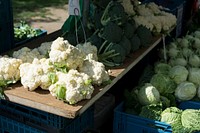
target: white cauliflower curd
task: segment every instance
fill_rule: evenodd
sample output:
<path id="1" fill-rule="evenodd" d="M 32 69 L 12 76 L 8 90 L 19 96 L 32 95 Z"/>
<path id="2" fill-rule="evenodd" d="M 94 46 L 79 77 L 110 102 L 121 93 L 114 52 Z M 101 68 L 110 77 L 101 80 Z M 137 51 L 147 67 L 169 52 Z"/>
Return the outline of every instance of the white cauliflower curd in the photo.
<path id="1" fill-rule="evenodd" d="M 79 68 L 79 71 L 86 74 L 90 76 L 92 80 L 92 83 L 97 85 L 101 85 L 102 83 L 110 80 L 109 73 L 107 72 L 103 63 L 93 60 L 85 60 L 82 66 L 82 67 Z"/>
<path id="2" fill-rule="evenodd" d="M 15 58 L 20 59 L 24 62 L 22 63 L 31 63 L 34 59 L 35 58 L 39 59 L 44 58 L 44 55 L 41 55 L 38 50 L 37 48 L 33 49 L 31 49 L 27 47 L 24 47 L 16 51 L 14 51 L 12 56 Z"/>
<path id="3" fill-rule="evenodd" d="M 48 90 L 48 88 L 51 84 L 51 80 L 48 76 L 48 73 L 53 72 L 54 70 L 53 66 L 50 66 L 49 63 L 49 59 L 48 59 L 42 58 L 44 59 L 34 59 L 32 63 L 23 63 L 20 67 L 20 72 L 21 82 L 24 87 L 24 88 L 28 88 L 31 91 L 35 90 L 36 88 L 40 87 L 45 90 Z"/>
<path id="4" fill-rule="evenodd" d="M 49 53 L 49 56 L 52 63 L 55 64 L 62 66 L 66 66 L 69 69 L 75 69 L 80 66 L 81 66 L 84 60 L 85 56 L 85 54 L 79 50 L 79 49 L 68 43 L 68 41 L 61 37 L 59 37 L 55 40 L 54 40 L 51 46 L 51 49 Z"/>
<path id="5" fill-rule="evenodd" d="M 92 94 L 94 90 L 93 86 L 92 86 L 90 77 L 87 74 L 81 73 L 76 70 L 71 69 L 68 73 L 65 73 L 57 72 L 58 81 L 54 84 L 52 84 L 49 88 L 49 90 L 51 94 L 59 99 L 66 101 L 70 104 L 74 104 L 84 99 L 90 99 Z"/>
<path id="6" fill-rule="evenodd" d="M 97 61 L 98 59 L 97 51 L 97 47 L 96 46 L 91 44 L 91 42 L 87 42 L 83 44 L 79 44 L 75 46 L 84 53 L 86 54 L 86 58 L 84 59 L 95 60 Z"/>
<path id="7" fill-rule="evenodd" d="M 20 81 L 20 73 L 19 68 L 22 63 L 22 60 L 9 57 L 2 56 L 1 58 L 0 56 L 0 80 L 5 81 L 12 81 L 12 83 L 14 83 L 18 81 L 19 79 Z"/>

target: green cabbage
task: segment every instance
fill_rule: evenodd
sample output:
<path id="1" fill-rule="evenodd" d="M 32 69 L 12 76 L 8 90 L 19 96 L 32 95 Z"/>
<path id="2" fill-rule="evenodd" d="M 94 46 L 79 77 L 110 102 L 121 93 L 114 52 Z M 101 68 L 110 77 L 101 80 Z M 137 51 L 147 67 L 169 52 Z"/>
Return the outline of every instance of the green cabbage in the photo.
<path id="1" fill-rule="evenodd" d="M 189 72 L 188 71 L 186 68 L 186 67 L 178 65 L 176 66 L 174 66 L 170 69 L 169 74 L 170 78 L 171 78 L 178 84 L 187 80 Z"/>
<path id="2" fill-rule="evenodd" d="M 195 131 L 200 131 L 200 108 L 199 110 L 195 109 L 187 109 L 183 111 L 181 117 L 182 125 L 187 128 L 192 129 L 193 131 L 197 130 Z"/>
<path id="3" fill-rule="evenodd" d="M 149 83 L 147 83 L 139 89 L 138 94 L 138 98 L 141 105 L 144 105 L 155 104 L 159 102 L 160 102 L 160 94 L 158 90 L 151 84 Z"/>
<path id="4" fill-rule="evenodd" d="M 176 83 L 171 79 L 170 78 L 169 76 L 162 74 L 154 74 L 151 79 L 150 82 L 160 93 L 161 94 L 169 93 L 173 93 L 175 91 L 176 87 Z"/>
<path id="5" fill-rule="evenodd" d="M 167 75 L 168 74 L 170 69 L 171 69 L 171 66 L 169 64 L 160 62 L 156 62 L 158 63 L 155 63 L 155 68 L 154 66 L 155 73 L 159 73 Z"/>
<path id="6" fill-rule="evenodd" d="M 160 121 L 161 117 L 162 109 L 162 103 L 157 103 L 159 104 L 152 104 L 144 106 L 142 106 L 142 109 L 139 115 L 140 116 L 151 119 Z"/>
<path id="7" fill-rule="evenodd" d="M 200 85 L 200 69 L 198 68 L 190 68 L 189 70 L 188 81 L 189 81 L 197 85 Z"/>
<path id="8" fill-rule="evenodd" d="M 176 107 L 169 107 L 165 109 L 161 114 L 161 122 L 165 122 L 171 125 L 172 127 L 173 132 L 178 131 L 176 130 L 181 131 L 179 130 L 180 128 L 178 127 L 182 127 L 181 120 L 181 118 L 182 110 L 181 110 Z"/>
<path id="9" fill-rule="evenodd" d="M 177 86 L 177 87 L 175 91 L 175 97 L 179 100 L 183 101 L 188 100 L 190 100 L 195 97 L 197 91 L 197 87 L 191 82 L 186 81 L 181 83 Z"/>

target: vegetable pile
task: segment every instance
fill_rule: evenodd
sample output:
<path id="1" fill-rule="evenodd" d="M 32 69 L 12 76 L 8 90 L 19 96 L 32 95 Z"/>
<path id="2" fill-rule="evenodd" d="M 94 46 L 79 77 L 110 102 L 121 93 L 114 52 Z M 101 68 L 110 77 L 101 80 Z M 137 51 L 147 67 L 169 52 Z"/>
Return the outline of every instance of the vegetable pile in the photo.
<path id="1" fill-rule="evenodd" d="M 63 37 L 75 46 L 79 43 L 89 42 L 97 47 L 98 51 L 98 60 L 104 64 L 104 65 L 112 67 L 121 65 L 129 54 L 134 52 L 140 48 L 149 46 L 152 42 L 153 32 L 159 33 L 170 30 L 176 23 L 176 17 L 169 13 L 162 11 L 160 7 L 154 4 L 156 3 L 151 3 L 143 5 L 144 4 L 138 4 L 140 1 L 136 1 L 132 4 L 130 0 L 115 0 L 117 1 L 109 0 L 105 0 L 101 1 L 97 0 L 93 0 L 90 5 L 89 14 L 87 20 L 88 24 L 84 27 L 82 27 L 81 23 L 81 18 L 78 16 L 72 16 L 75 18 L 68 18 L 69 21 L 74 19 L 71 24 L 72 28 L 70 29 L 64 25 L 63 24 L 62 30 L 64 34 Z M 144 20 L 140 21 L 138 17 L 143 17 L 142 14 L 138 14 L 140 7 L 144 10 L 148 12 L 148 16 L 144 16 L 147 18 L 150 19 L 156 18 L 154 21 L 160 20 L 158 22 L 151 24 L 153 21 L 148 20 L 148 23 Z M 140 23 L 145 22 L 153 26 L 151 27 Z M 153 13 L 154 10 L 156 10 L 155 13 Z M 162 19 L 158 18 L 162 16 Z M 165 19 L 169 17 L 171 19 Z M 78 26 L 76 28 L 76 22 Z M 149 14 L 152 12 L 152 15 Z"/>
<path id="2" fill-rule="evenodd" d="M 17 24 L 14 28 L 14 42 L 17 43 L 21 41 L 23 41 L 27 39 L 34 38 L 32 37 L 37 37 L 39 35 L 43 32 L 41 29 L 37 29 L 33 28 L 25 22 L 22 21 L 23 22 L 20 22 L 18 26 Z"/>
<path id="3" fill-rule="evenodd" d="M 33 91 L 37 89 L 41 89 L 49 91 L 53 96 L 70 104 L 75 104 L 80 101 L 84 99 L 90 99 L 92 95 L 94 90 L 94 86 L 98 86 L 110 83 L 110 76 L 103 63 L 96 61 L 98 60 L 97 53 L 97 48 L 89 43 L 79 44 L 76 47 L 68 43 L 68 41 L 61 37 L 58 37 L 57 39 L 51 42 L 47 42 L 43 43 L 38 47 L 33 49 L 29 49 L 28 47 L 23 47 L 17 51 L 13 51 L 12 56 L 8 57 L 7 55 L 0 57 L 0 87 L 5 87 L 11 83 L 15 83 L 18 81 L 20 81 L 24 88 L 30 90 L 28 91 Z"/>
<path id="4" fill-rule="evenodd" d="M 200 49 L 198 40 L 200 39 L 200 33 L 198 30 L 181 38 L 176 38 L 166 46 L 166 49 L 159 49 L 163 58 L 163 51 L 167 51 L 166 52 L 167 59 L 162 58 L 155 63 L 153 67 L 149 67 L 149 66 L 145 69 L 143 74 L 139 80 L 138 86 L 137 86 L 130 91 L 125 90 L 125 112 L 129 113 L 152 119 L 167 123 L 171 125 L 174 132 L 188 133 L 198 131 L 200 131 L 200 127 L 199 120 L 200 109 L 188 109 L 182 110 L 178 108 L 179 103 L 190 100 L 200 102 L 200 88 L 200 76 L 199 78 L 200 70 L 200 60 L 199 49 Z"/>

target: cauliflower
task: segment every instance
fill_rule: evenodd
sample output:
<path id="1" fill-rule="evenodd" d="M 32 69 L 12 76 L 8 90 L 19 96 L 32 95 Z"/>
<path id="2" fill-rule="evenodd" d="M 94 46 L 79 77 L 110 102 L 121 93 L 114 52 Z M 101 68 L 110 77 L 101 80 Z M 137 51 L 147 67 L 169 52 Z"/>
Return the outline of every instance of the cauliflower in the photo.
<path id="1" fill-rule="evenodd" d="M 76 45 L 76 47 L 84 53 L 86 54 L 86 59 L 96 60 L 97 62 L 98 58 L 97 51 L 97 47 L 91 44 L 91 42 L 86 42 L 88 43 L 80 44 Z"/>
<path id="2" fill-rule="evenodd" d="M 49 55 L 51 62 L 55 65 L 57 64 L 59 66 L 65 66 L 69 69 L 75 69 L 80 66 L 81 66 L 85 58 L 85 54 L 79 50 L 79 49 L 68 43 L 68 41 L 61 37 L 59 37 L 55 40 L 54 40 L 51 46 L 51 51 L 50 49 Z"/>
<path id="3" fill-rule="evenodd" d="M 167 32 L 176 25 L 176 16 L 171 13 L 169 13 L 165 11 L 163 11 L 163 7 L 157 5 L 153 2 L 148 2 L 150 3 L 142 4 L 138 5 L 135 9 L 134 7 L 136 13 L 138 14 L 134 16 L 134 21 L 135 19 L 137 26 L 142 25 L 146 27 L 151 31 L 154 33 L 165 33 Z"/>
<path id="4" fill-rule="evenodd" d="M 51 48 L 52 42 L 45 42 L 43 43 L 37 48 L 40 54 L 45 56 L 48 57 L 49 57 L 49 52 Z"/>
<path id="5" fill-rule="evenodd" d="M 49 59 L 48 59 L 42 58 L 44 59 L 34 59 L 32 63 L 23 63 L 19 68 L 20 70 L 21 82 L 24 87 L 24 88 L 28 88 L 31 91 L 35 90 L 36 88 L 40 87 L 45 90 L 48 90 L 48 88 L 51 84 L 51 80 L 48 76 L 49 73 L 54 71 L 54 70 L 53 66 L 50 66 L 49 63 Z"/>
<path id="6" fill-rule="evenodd" d="M 49 88 L 50 93 L 54 96 L 62 100 L 69 102 L 69 104 L 74 104 L 84 99 L 90 99 L 92 94 L 94 90 L 93 86 L 92 86 L 90 77 L 87 74 L 81 73 L 76 70 L 71 69 L 68 73 L 57 72 L 58 81 L 54 84 L 52 84 Z"/>
<path id="7" fill-rule="evenodd" d="M 22 63 L 31 63 L 35 57 L 36 58 L 39 59 L 44 58 L 44 55 L 40 55 L 40 54 L 37 48 L 31 50 L 31 49 L 27 47 L 24 47 L 16 51 L 14 51 L 12 56 L 15 58 L 20 59 L 24 62 Z"/>
<path id="8" fill-rule="evenodd" d="M 19 79 L 20 81 L 20 73 L 19 68 L 22 63 L 22 60 L 9 57 L 3 56 L 1 57 L 0 58 L 0 81 L 12 81 L 12 83 L 14 83 L 18 81 Z"/>
<path id="9" fill-rule="evenodd" d="M 109 81 L 110 79 L 108 72 L 107 72 L 103 63 L 93 60 L 85 60 L 82 67 L 79 68 L 79 71 L 84 73 L 90 76 L 92 80 L 92 83 L 95 84 L 100 85 L 104 82 Z"/>
<path id="10" fill-rule="evenodd" d="M 133 8 L 134 8 L 133 3 L 132 5 L 131 0 L 124 0 L 120 1 L 123 2 L 121 4 L 123 5 L 125 12 L 129 14 L 130 15 L 135 15 L 136 14 Z"/>

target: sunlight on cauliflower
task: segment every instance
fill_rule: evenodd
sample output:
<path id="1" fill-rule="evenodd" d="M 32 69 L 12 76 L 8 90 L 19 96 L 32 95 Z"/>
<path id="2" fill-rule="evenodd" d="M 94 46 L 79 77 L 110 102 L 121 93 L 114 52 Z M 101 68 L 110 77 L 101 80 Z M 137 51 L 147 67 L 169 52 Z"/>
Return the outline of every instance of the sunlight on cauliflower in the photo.
<path id="1" fill-rule="evenodd" d="M 59 37 L 55 40 L 54 40 L 51 46 L 51 49 L 49 53 L 50 60 L 51 60 L 53 64 L 61 64 L 62 67 L 64 64 L 70 69 L 75 69 L 80 66 L 82 66 L 83 60 L 84 62 L 85 55 L 84 53 L 79 50 L 79 49 L 68 43 L 68 41 L 61 37 Z"/>

